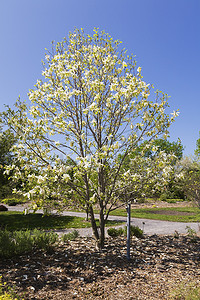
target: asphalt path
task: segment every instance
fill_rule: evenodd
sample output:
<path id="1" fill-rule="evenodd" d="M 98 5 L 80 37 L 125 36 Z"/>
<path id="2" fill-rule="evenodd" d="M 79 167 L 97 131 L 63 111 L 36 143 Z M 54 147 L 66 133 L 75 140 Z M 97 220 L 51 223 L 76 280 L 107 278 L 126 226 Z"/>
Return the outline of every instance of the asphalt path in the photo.
<path id="1" fill-rule="evenodd" d="M 187 228 L 185 227 L 189 226 L 192 230 L 193 229 L 198 233 L 200 233 L 200 223 L 195 222 L 189 223 L 164 221 L 147 219 L 141 219 L 132 217 L 131 220 L 131 225 L 133 225 L 137 226 L 143 230 L 145 234 L 150 235 L 155 235 L 153 234 L 162 235 L 169 235 L 174 234 L 175 230 L 176 231 L 180 234 L 186 234 L 187 232 Z M 84 218 L 86 217 L 86 213 L 79 212 L 65 211 L 61 215 L 70 216 L 82 217 Z M 92 229 L 90 228 L 80 228 L 82 229 L 77 229 L 79 232 L 80 236 L 92 236 Z M 8 210 L 11 211 L 24 211 L 25 207 L 26 206 L 16 205 L 18 206 L 10 207 L 12 206 L 7 206 Z M 121 221 L 126 222 L 127 218 L 126 217 L 116 216 L 109 216 L 109 220 Z M 67 233 L 73 230 L 73 229 L 65 229 L 63 230 L 57 230 L 55 231 L 59 234 Z M 124 225 L 114 226 L 117 227 L 122 227 L 126 224 L 122 224 Z M 38 210 L 37 213 L 42 213 L 42 210 Z M 95 218 L 98 218 L 98 215 L 95 215 Z M 133 216 L 133 211 L 132 214 Z"/>

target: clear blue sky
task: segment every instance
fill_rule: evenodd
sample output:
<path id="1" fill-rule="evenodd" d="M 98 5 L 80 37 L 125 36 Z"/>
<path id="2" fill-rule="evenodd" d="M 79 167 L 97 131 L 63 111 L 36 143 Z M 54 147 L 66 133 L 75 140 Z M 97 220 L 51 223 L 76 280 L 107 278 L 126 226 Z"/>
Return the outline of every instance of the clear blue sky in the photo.
<path id="1" fill-rule="evenodd" d="M 53 0 L 0 0 L 0 7 L 0 99 L 0 111 L 4 111 L 4 103 L 12 106 L 20 94 L 23 100 L 27 98 L 27 93 L 41 76 L 42 66 L 41 61 L 44 57 L 45 48 L 50 49 L 52 40 L 60 41 L 67 35 L 69 31 L 73 31 L 75 27 L 79 28 L 83 27 L 87 33 L 92 33 L 92 28 L 97 27 L 107 32 L 114 38 L 122 41 L 124 46 L 129 52 L 134 54 L 138 63 L 142 68 L 145 81 L 154 84 L 155 88 L 171 95 L 170 102 L 171 111 L 180 109 L 180 115 L 170 129 L 171 139 L 175 141 L 179 137 L 185 147 L 185 155 L 193 154 L 200 131 L 200 121 L 199 117 L 200 107 L 200 0 Z"/>

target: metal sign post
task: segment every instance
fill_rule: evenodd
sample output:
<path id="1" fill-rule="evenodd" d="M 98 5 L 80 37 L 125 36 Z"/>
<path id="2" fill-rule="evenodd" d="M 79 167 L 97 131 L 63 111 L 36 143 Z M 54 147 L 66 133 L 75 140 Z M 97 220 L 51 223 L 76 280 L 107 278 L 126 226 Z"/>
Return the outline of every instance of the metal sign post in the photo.
<path id="1" fill-rule="evenodd" d="M 131 202 L 128 202 L 127 205 L 127 259 L 130 260 L 130 234 L 131 218 Z"/>

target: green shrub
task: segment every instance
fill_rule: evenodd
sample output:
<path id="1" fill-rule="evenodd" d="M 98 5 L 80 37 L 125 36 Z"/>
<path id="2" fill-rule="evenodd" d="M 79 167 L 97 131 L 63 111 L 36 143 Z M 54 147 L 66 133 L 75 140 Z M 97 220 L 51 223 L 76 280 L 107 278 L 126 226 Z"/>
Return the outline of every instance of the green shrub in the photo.
<path id="1" fill-rule="evenodd" d="M 163 193 L 162 195 L 161 193 L 160 200 L 163 201 L 167 201 L 168 197 L 169 196 L 165 193 Z"/>
<path id="2" fill-rule="evenodd" d="M 31 234 L 32 233 L 28 230 L 24 231 L 14 231 L 12 235 L 12 242 L 14 242 L 15 250 L 16 255 L 24 253 L 32 252 L 31 251 L 33 247 L 33 243 Z"/>
<path id="3" fill-rule="evenodd" d="M 119 229 L 113 228 L 109 228 L 107 231 L 108 235 L 112 237 L 116 237 L 124 235 L 124 231 L 123 228 L 117 228 Z"/>
<path id="4" fill-rule="evenodd" d="M 40 249 L 45 251 L 49 251 L 50 250 L 55 246 L 58 241 L 58 234 L 56 233 L 51 232 L 47 232 L 36 229 L 34 229 L 32 233 L 32 238 L 34 247 L 38 249 Z"/>
<path id="5" fill-rule="evenodd" d="M 14 255 L 15 253 L 15 245 L 14 241 L 12 237 L 12 233 L 6 230 L 2 230 L 1 232 L 0 230 L 0 257 L 9 257 Z"/>
<path id="6" fill-rule="evenodd" d="M 4 257 L 6 258 L 14 256 L 23 254 L 29 252 L 33 249 L 32 237 L 31 236 L 30 231 L 18 231 L 12 232 L 12 233 L 6 230 L 2 230 L 4 231 L 0 231 L 0 257 Z"/>
<path id="7" fill-rule="evenodd" d="M 46 233 L 46 232 L 35 229 L 35 230 L 31 232 L 30 230 L 22 231 L 24 230 L 9 232 L 11 231 L 5 230 L 1 230 L 0 233 L 0 257 L 7 258 L 28 253 L 34 250 L 35 249 L 40 249 L 45 251 L 49 251 L 55 245 L 58 240 L 58 235 L 55 233 Z"/>
<path id="8" fill-rule="evenodd" d="M 167 199 L 166 202 L 169 203 L 176 203 L 177 201 L 177 199 Z"/>
<path id="9" fill-rule="evenodd" d="M 11 206 L 16 206 L 17 204 L 21 204 L 16 201 L 17 200 L 11 199 L 6 200 L 8 201 L 3 201 L 3 203 L 8 205 Z"/>
<path id="10" fill-rule="evenodd" d="M 181 199 L 167 199 L 166 202 L 169 203 L 173 203 L 182 202 L 185 200 Z"/>
<path id="11" fill-rule="evenodd" d="M 79 232 L 77 230 L 73 230 L 73 231 L 66 234 L 62 235 L 61 239 L 64 243 L 71 240 L 75 240 L 79 235 Z"/>
<path id="12" fill-rule="evenodd" d="M 20 198 L 3 198 L 5 199 L 1 200 L 1 202 L 10 206 L 16 206 L 18 204 L 22 204 L 28 201 L 24 200 L 26 199 Z"/>
<path id="13" fill-rule="evenodd" d="M 137 198 L 137 203 L 141 204 L 149 201 L 148 200 L 148 199 L 143 198 L 139 198 L 138 200 Z"/>
<path id="14" fill-rule="evenodd" d="M 143 230 L 141 229 L 137 226 L 135 226 L 131 225 L 130 228 L 130 233 L 131 237 L 134 236 L 138 238 L 142 238 L 143 236 Z M 125 235 L 127 235 L 127 225 L 124 229 Z"/>
<path id="15" fill-rule="evenodd" d="M 131 236 L 134 236 L 138 238 L 142 238 L 143 236 L 143 230 L 138 227 L 139 226 L 131 226 L 130 228 Z"/>
<path id="16" fill-rule="evenodd" d="M 162 193 L 160 196 L 160 200 L 163 201 L 167 201 L 167 202 L 171 200 L 173 202 L 168 202 L 170 203 L 174 203 L 180 201 L 184 201 L 185 199 L 184 195 L 180 193 L 173 192 L 167 191 L 169 192 Z"/>
<path id="17" fill-rule="evenodd" d="M 113 228 L 109 228 L 107 231 L 109 236 L 114 237 L 122 236 L 122 235 L 126 236 L 127 234 L 127 227 L 123 227 L 125 228 L 117 228 L 119 229 Z M 134 236 L 138 238 L 142 238 L 143 236 L 143 230 L 141 229 L 137 226 L 132 226 L 131 224 L 130 229 L 130 233 L 131 237 Z"/>

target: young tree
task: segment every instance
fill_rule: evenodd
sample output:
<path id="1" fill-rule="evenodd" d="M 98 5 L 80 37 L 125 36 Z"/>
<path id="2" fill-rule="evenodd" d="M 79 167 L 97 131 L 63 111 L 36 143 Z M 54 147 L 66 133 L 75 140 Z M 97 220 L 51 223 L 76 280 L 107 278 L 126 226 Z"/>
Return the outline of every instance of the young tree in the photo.
<path id="1" fill-rule="evenodd" d="M 124 175 L 122 168 L 125 157 L 144 139 L 150 141 L 160 135 L 168 136 L 168 128 L 177 114 L 175 111 L 172 115 L 165 114 L 165 110 L 168 106 L 168 95 L 158 91 L 151 93 L 154 88 L 143 80 L 140 67 L 136 68 L 136 62 L 132 55 L 127 55 L 125 49 L 121 49 L 120 42 L 114 41 L 108 34 L 95 28 L 92 36 L 85 34 L 83 30 L 76 30 L 53 48 L 52 53 L 48 52 L 45 57 L 46 61 L 43 72 L 44 80 L 38 80 L 34 89 L 29 92 L 30 108 L 26 103 L 19 100 L 16 104 L 16 112 L 9 108 L 4 115 L 8 125 L 20 136 L 21 141 L 16 148 L 21 163 L 24 167 L 24 175 L 35 168 L 40 171 L 40 175 L 25 178 L 34 181 L 35 187 L 25 194 L 32 197 L 34 195 L 49 199 L 49 188 L 45 187 L 45 182 L 50 180 L 48 176 L 52 177 L 52 188 L 60 186 L 60 196 L 75 195 L 79 204 L 88 207 L 94 235 L 100 248 L 104 246 L 105 230 L 105 223 L 111 210 L 115 207 L 119 190 L 123 190 L 124 176 L 128 177 L 128 173 Z M 98 228 L 94 216 L 94 205 L 98 206 L 99 210 L 100 232 Z M 70 157 L 74 163 L 69 166 L 65 164 L 64 159 Z M 118 155 L 121 151 L 125 154 L 118 161 Z M 16 176 L 21 176 L 21 172 L 16 170 Z M 63 190 L 63 184 L 69 188 Z"/>

